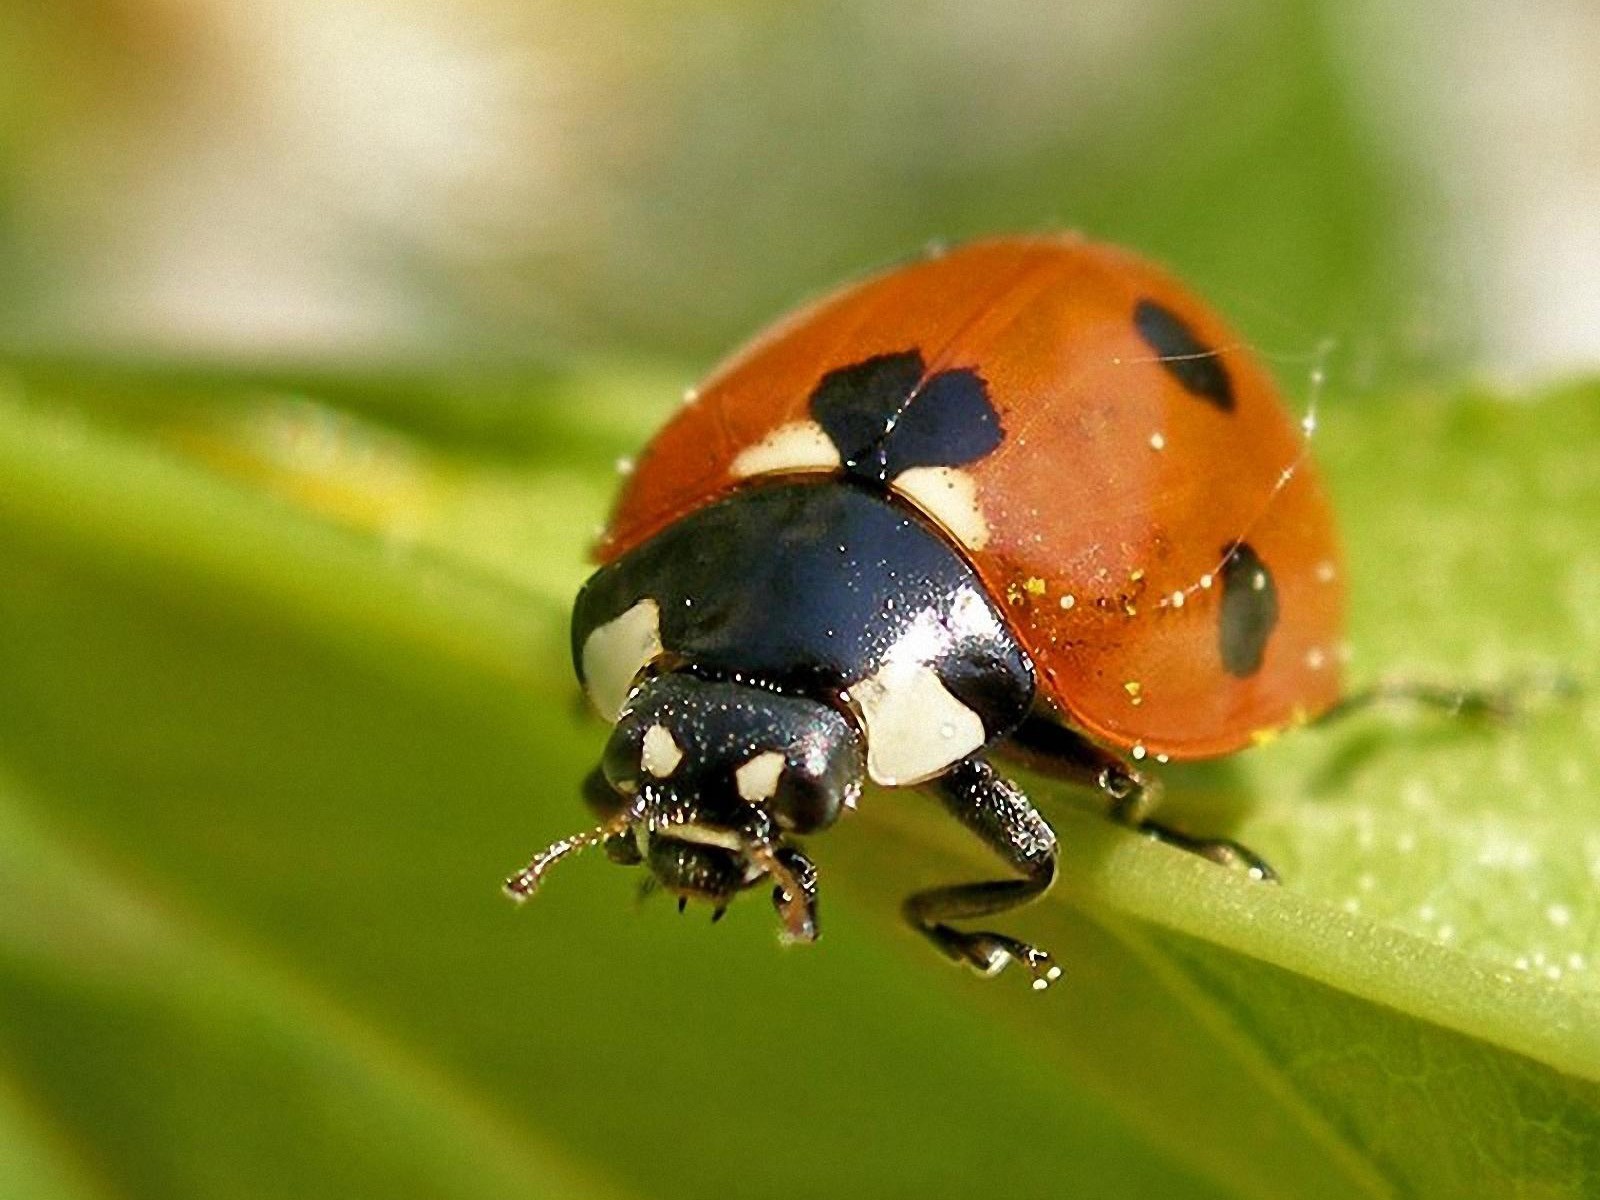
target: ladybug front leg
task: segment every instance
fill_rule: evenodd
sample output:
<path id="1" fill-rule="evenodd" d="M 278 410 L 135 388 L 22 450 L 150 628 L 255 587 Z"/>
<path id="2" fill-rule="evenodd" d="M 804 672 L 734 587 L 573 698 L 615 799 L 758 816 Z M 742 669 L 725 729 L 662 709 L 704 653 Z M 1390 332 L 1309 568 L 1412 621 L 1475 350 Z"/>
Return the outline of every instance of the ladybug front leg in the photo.
<path id="1" fill-rule="evenodd" d="M 1055 834 L 1018 786 L 999 776 L 983 758 L 972 758 L 962 761 L 927 786 L 951 812 L 1022 876 L 1017 879 L 986 881 L 931 889 L 913 894 L 903 904 L 904 917 L 948 957 L 991 977 L 1015 961 L 1030 971 L 1035 989 L 1045 988 L 1062 973 L 1050 955 L 1039 948 L 993 931 L 957 931 L 947 921 L 986 916 L 1024 905 L 1045 892 L 1054 880 L 1057 856 Z"/>

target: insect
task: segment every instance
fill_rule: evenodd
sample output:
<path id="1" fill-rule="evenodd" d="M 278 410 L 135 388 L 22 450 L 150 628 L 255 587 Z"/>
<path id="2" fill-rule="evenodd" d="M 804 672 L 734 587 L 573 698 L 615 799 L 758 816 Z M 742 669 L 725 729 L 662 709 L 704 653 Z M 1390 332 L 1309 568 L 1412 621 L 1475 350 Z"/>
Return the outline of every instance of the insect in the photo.
<path id="1" fill-rule="evenodd" d="M 945 956 L 991 975 L 1016 962 L 1043 988 L 1061 972 L 1047 952 L 1000 932 L 956 927 L 1027 904 L 1053 883 L 1056 835 L 1026 795 L 991 763 L 998 754 L 1102 792 L 1116 820 L 1264 879 L 1267 865 L 1236 842 L 1185 836 L 1149 819 L 1157 789 L 1141 761 L 1223 756 L 1330 709 L 1339 699 L 1344 590 L 1334 519 L 1299 430 L 1265 371 L 1217 316 L 1162 270 L 1119 248 L 1064 236 L 981 241 L 853 284 L 779 323 L 729 360 L 654 438 L 627 479 L 572 617 L 573 660 L 590 702 L 614 727 L 584 794 L 601 823 L 544 850 L 505 884 L 515 898 L 530 896 L 556 861 L 596 843 L 618 864 L 645 865 L 662 888 L 722 910 L 737 892 L 768 885 L 788 940 L 817 937 L 817 871 L 795 839 L 824 830 L 857 805 L 865 783 L 926 790 L 1006 863 L 1008 878 L 923 890 L 905 900 L 905 918 Z"/>

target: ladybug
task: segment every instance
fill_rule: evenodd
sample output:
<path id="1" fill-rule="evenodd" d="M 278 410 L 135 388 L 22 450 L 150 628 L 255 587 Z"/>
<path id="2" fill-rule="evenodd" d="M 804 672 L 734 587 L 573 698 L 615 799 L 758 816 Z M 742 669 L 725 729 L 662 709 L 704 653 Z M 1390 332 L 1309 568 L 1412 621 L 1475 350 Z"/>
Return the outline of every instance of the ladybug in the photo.
<path id="1" fill-rule="evenodd" d="M 655 437 L 626 481 L 572 615 L 572 654 L 585 694 L 614 728 L 584 791 L 601 824 L 544 850 L 505 884 L 512 897 L 527 898 L 558 859 L 598 843 L 616 863 L 645 865 L 662 888 L 723 910 L 733 894 L 767 883 L 789 941 L 817 937 L 817 871 L 794 839 L 824 830 L 857 804 L 865 784 L 926 789 L 1006 863 L 1012 877 L 921 891 L 905 900 L 904 917 L 944 955 L 990 976 L 1017 962 L 1041 988 L 1061 974 L 1047 952 L 1002 933 L 954 926 L 1021 906 L 1049 889 L 1056 871 L 1056 835 L 1022 790 L 991 763 L 998 753 L 1104 794 L 1117 820 L 1263 879 L 1268 866 L 1235 842 L 1189 837 L 1148 820 L 1157 787 L 1137 763 L 1223 756 L 1326 712 L 1339 700 L 1344 591 L 1334 519 L 1304 442 L 1265 370 L 1211 310 L 1165 272 L 1127 251 L 1069 236 L 983 240 L 855 283 L 780 322 L 726 362 Z"/>

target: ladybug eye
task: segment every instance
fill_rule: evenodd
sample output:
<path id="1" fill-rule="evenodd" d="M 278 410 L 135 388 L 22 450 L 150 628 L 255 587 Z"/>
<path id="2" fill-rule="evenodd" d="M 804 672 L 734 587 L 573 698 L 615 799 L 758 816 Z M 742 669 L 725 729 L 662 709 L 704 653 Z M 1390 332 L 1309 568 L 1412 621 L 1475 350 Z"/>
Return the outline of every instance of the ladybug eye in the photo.
<path id="1" fill-rule="evenodd" d="M 803 834 L 823 829 L 834 823 L 844 808 L 853 805 L 860 790 L 865 770 L 865 746 L 858 731 L 831 711 L 826 717 L 813 713 L 807 728 L 795 730 L 785 752 L 769 751 L 755 756 L 744 765 L 748 773 L 743 777 L 767 792 L 765 797 L 753 799 L 758 793 L 754 785 L 743 799 L 763 805 L 786 831 Z"/>
<path id="2" fill-rule="evenodd" d="M 742 799 L 766 808 L 785 831 L 804 834 L 823 829 L 836 822 L 843 808 L 853 802 L 862 777 L 862 754 L 858 739 L 846 735 L 836 740 L 817 737 L 785 754 L 773 750 L 755 755 L 735 773 Z"/>
<path id="3" fill-rule="evenodd" d="M 798 769 L 784 771 L 768 806 L 777 820 L 786 831 L 805 834 L 827 827 L 837 820 L 843 805 L 843 790 L 836 781 L 826 776 L 820 777 L 809 775 Z"/>
<path id="4" fill-rule="evenodd" d="M 638 791 L 643 770 L 644 729 L 632 722 L 624 722 L 616 726 L 603 754 L 601 768 L 606 779 L 617 792 L 631 795 Z"/>

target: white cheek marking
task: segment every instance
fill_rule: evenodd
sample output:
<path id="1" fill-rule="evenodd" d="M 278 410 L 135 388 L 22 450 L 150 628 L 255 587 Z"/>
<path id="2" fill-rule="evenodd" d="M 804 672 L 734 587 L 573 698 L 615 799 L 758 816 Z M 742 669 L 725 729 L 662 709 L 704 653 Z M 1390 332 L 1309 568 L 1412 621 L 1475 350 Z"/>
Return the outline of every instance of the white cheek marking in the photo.
<path id="1" fill-rule="evenodd" d="M 614 620 L 594 629 L 583 645 L 582 662 L 586 691 L 592 704 L 603 717 L 614 722 L 620 714 L 638 672 L 663 653 L 664 648 L 660 637 L 659 608 L 653 599 L 643 599 Z"/>
<path id="2" fill-rule="evenodd" d="M 735 780 L 739 796 L 749 803 L 758 803 L 772 798 L 786 764 L 785 756 L 779 751 L 768 751 L 755 755 L 735 770 Z"/>
<path id="3" fill-rule="evenodd" d="M 814 421 L 802 420 L 783 425 L 740 453 L 731 464 L 732 474 L 741 478 L 762 474 L 835 470 L 841 465 L 838 450 L 823 428 Z"/>
<path id="4" fill-rule="evenodd" d="M 867 734 L 867 770 L 872 780 L 886 786 L 902 786 L 922 782 L 982 747 L 988 739 L 980 718 L 947 690 L 932 669 L 919 661 L 892 661 L 848 690 L 860 710 Z"/>
<path id="5" fill-rule="evenodd" d="M 662 779 L 670 777 L 683 759 L 683 752 L 668 729 L 660 724 L 653 724 L 646 731 L 643 739 L 641 761 L 642 768 L 652 776 Z"/>
<path id="6" fill-rule="evenodd" d="M 915 467 L 902 472 L 891 481 L 892 489 L 908 498 L 947 529 L 966 549 L 981 550 L 989 541 L 990 531 L 978 501 L 976 482 L 968 472 L 953 467 Z"/>
<path id="7" fill-rule="evenodd" d="M 730 851 L 741 852 L 746 848 L 744 840 L 733 830 L 716 828 L 687 823 L 683 824 L 661 826 L 655 832 L 682 841 L 700 845 L 719 847 Z"/>

